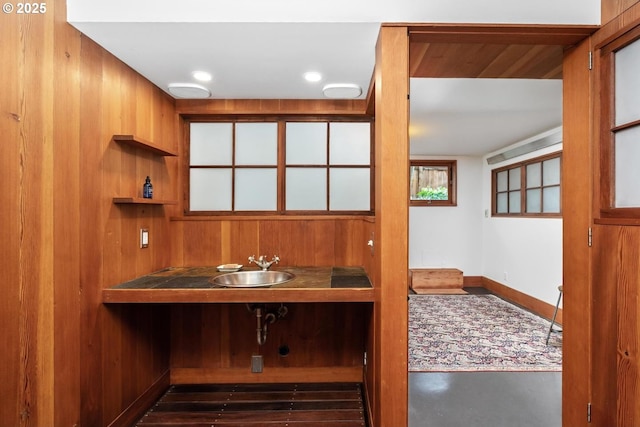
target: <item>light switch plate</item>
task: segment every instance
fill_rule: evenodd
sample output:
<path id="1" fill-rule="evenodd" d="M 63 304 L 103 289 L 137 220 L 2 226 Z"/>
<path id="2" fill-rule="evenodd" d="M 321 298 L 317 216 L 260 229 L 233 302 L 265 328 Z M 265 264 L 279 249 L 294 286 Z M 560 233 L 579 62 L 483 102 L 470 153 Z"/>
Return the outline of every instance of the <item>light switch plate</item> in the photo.
<path id="1" fill-rule="evenodd" d="M 147 248 L 149 245 L 149 233 L 148 229 L 142 228 L 140 230 L 140 248 Z"/>

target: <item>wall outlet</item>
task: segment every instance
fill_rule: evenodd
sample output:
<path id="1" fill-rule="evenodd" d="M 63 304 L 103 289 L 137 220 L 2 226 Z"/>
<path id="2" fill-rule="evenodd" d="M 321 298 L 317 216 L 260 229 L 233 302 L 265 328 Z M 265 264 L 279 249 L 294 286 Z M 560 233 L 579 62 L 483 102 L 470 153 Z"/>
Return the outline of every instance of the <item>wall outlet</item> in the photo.
<path id="1" fill-rule="evenodd" d="M 149 233 L 148 229 L 144 228 L 140 228 L 140 248 L 147 248 L 149 245 Z"/>
<path id="2" fill-rule="evenodd" d="M 507 282 L 508 280 L 508 272 L 505 271 L 504 274 L 504 281 Z"/>
<path id="3" fill-rule="evenodd" d="M 263 369 L 263 359 L 262 355 L 252 355 L 251 362 L 251 372 L 254 373 L 262 373 Z"/>

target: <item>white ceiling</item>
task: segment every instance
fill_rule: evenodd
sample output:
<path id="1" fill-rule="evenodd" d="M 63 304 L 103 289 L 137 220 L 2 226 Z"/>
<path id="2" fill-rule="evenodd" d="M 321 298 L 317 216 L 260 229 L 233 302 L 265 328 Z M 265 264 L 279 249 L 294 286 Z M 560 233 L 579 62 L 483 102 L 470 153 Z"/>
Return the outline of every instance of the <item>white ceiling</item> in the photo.
<path id="1" fill-rule="evenodd" d="M 381 22 L 436 22 L 598 24 L 600 0 L 539 0 L 532 2 L 505 0 L 349 0 L 327 0 L 314 4 L 297 0 L 184 0 L 177 2 L 168 0 L 146 1 L 116 0 L 67 0 L 68 21 L 99 44 L 166 92 L 168 83 L 195 83 L 191 74 L 195 70 L 209 71 L 214 80 L 204 84 L 212 93 L 212 98 L 237 99 L 245 98 L 262 99 L 282 98 L 301 99 L 322 99 L 322 86 L 329 83 L 354 83 L 361 86 L 365 97 L 372 77 L 375 60 L 375 45 Z M 558 126 L 561 122 L 561 82 L 493 81 L 411 79 L 411 100 L 412 154 L 439 155 L 480 155 Z M 312 70 L 322 72 L 323 80 L 312 84 L 303 80 L 302 73 Z"/>

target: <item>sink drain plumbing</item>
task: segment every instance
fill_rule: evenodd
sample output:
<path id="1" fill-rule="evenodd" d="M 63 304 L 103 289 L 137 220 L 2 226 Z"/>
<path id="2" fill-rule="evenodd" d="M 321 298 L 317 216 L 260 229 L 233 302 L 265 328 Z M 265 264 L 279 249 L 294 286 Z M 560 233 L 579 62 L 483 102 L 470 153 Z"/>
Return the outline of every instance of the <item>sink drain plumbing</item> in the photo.
<path id="1" fill-rule="evenodd" d="M 276 310 L 269 309 L 266 304 L 246 304 L 248 311 L 255 313 L 257 325 L 256 331 L 257 343 L 261 346 L 266 343 L 269 325 L 274 323 L 278 320 L 285 317 L 288 312 L 288 309 L 282 302 Z"/>

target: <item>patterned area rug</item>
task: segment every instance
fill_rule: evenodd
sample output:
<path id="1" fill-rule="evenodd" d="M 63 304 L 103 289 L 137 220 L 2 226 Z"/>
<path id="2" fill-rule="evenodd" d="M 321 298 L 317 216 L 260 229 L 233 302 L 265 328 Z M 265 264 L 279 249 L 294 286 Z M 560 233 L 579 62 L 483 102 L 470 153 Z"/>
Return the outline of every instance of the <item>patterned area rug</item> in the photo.
<path id="1" fill-rule="evenodd" d="M 493 295 L 411 295 L 409 302 L 409 371 L 561 371 L 562 352 L 561 347 L 561 334 L 553 333 L 548 346 L 544 343 L 550 322 L 509 303 Z"/>

